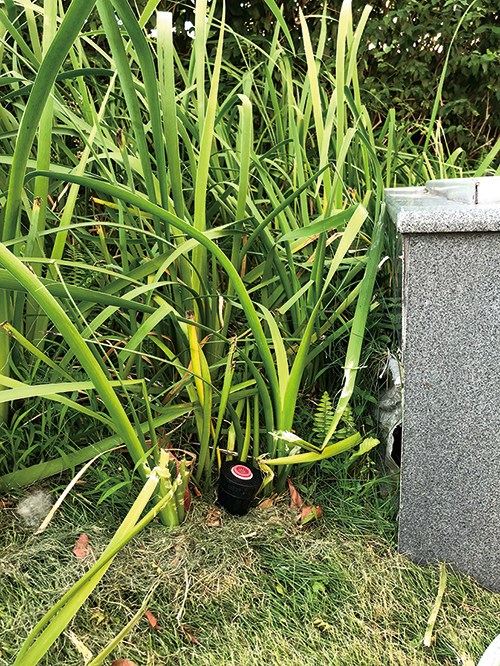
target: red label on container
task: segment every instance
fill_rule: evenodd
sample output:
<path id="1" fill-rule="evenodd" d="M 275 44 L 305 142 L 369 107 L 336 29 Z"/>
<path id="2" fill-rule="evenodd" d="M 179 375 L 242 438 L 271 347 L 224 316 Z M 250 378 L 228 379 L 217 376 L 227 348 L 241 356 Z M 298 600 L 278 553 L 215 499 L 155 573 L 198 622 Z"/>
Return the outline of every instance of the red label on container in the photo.
<path id="1" fill-rule="evenodd" d="M 240 479 L 249 479 L 253 478 L 253 474 L 251 470 L 246 466 L 242 464 L 238 464 L 231 468 L 231 471 L 234 476 Z"/>

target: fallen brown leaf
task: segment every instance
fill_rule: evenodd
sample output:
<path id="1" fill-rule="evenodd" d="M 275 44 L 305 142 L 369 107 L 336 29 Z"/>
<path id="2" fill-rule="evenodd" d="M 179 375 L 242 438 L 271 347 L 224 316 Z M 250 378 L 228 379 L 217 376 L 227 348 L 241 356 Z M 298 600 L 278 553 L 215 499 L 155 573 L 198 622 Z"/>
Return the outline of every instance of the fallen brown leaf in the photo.
<path id="1" fill-rule="evenodd" d="M 91 552 L 91 548 L 89 545 L 89 540 L 86 534 L 82 533 L 76 542 L 74 547 L 72 551 L 75 556 L 79 559 L 83 559 L 88 556 Z"/>
<path id="2" fill-rule="evenodd" d="M 12 501 L 0 500 L 0 508 L 3 508 L 8 507 L 13 505 L 13 503 Z"/>
<path id="3" fill-rule="evenodd" d="M 277 493 L 275 493 L 269 498 L 263 500 L 258 504 L 256 508 L 259 509 L 266 509 L 270 508 L 274 505 L 274 501 L 277 497 Z"/>
<path id="4" fill-rule="evenodd" d="M 293 485 L 289 478 L 287 480 L 289 488 L 291 501 L 290 504 L 290 509 L 293 511 L 301 509 L 304 503 L 301 497 Z"/>
<path id="5" fill-rule="evenodd" d="M 221 523 L 221 514 L 220 510 L 219 510 L 214 507 L 210 507 L 208 515 L 205 524 L 209 527 L 220 527 Z"/>
<path id="6" fill-rule="evenodd" d="M 322 510 L 320 506 L 303 506 L 301 511 L 300 520 L 300 526 L 303 526 L 310 522 L 315 520 L 319 520 L 322 516 Z"/>
<path id="7" fill-rule="evenodd" d="M 184 633 L 187 639 L 191 642 L 199 646 L 201 646 L 201 645 L 194 635 L 194 631 L 191 627 L 183 625 L 179 625 L 179 629 L 181 629 Z"/>
<path id="8" fill-rule="evenodd" d="M 110 665 L 113 666 L 137 666 L 135 663 L 127 659 L 117 659 Z"/>
<path id="9" fill-rule="evenodd" d="M 158 622 L 154 615 L 148 610 L 145 613 L 145 617 L 146 617 L 151 627 L 156 630 L 162 630 L 163 628 L 159 626 Z"/>

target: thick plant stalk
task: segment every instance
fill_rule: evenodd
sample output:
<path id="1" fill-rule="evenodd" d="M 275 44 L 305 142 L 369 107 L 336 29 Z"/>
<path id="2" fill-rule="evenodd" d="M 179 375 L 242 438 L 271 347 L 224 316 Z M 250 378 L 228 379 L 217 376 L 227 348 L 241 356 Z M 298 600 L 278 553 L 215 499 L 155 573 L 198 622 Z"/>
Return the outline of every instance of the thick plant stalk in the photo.
<path id="1" fill-rule="evenodd" d="M 321 151 L 324 143 L 324 126 L 318 77 L 316 61 L 313 52 L 309 33 L 305 19 L 301 8 L 299 6 L 299 13 L 308 68 L 308 78 L 309 82 L 318 147 Z M 325 199 L 329 199 L 331 185 L 328 170 L 321 176 L 324 183 L 325 195 Z M 324 158 L 320 163 L 320 167 L 324 166 L 323 162 L 326 162 L 326 154 Z M 330 140 L 329 134 L 326 138 L 328 144 Z M 318 186 L 321 181 L 318 181 Z"/>
<path id="2" fill-rule="evenodd" d="M 128 1 L 124 0 L 111 0 L 129 34 L 141 67 L 148 107 L 148 114 L 151 125 L 151 131 L 153 138 L 153 148 L 156 160 L 156 176 L 158 180 L 160 192 L 160 199 L 162 207 L 167 207 L 168 203 L 166 174 L 167 172 L 163 138 L 159 96 L 159 89 L 155 65 L 150 47 L 139 23 L 136 19 Z M 169 231 L 167 227 L 164 234 L 169 240 Z"/>
<path id="3" fill-rule="evenodd" d="M 184 197 L 182 185 L 181 166 L 179 153 L 178 126 L 175 97 L 174 47 L 172 37 L 172 12 L 157 12 L 158 49 L 158 62 L 162 109 L 163 107 L 163 129 L 168 160 L 168 169 L 175 214 L 180 218 L 184 219 Z"/>
<path id="4" fill-rule="evenodd" d="M 208 484 L 210 477 L 210 465 L 209 444 L 211 428 L 212 394 L 211 381 L 209 367 L 197 336 L 197 330 L 193 323 L 188 326 L 188 335 L 191 359 L 191 363 L 197 392 L 203 414 L 202 427 L 200 435 L 200 445 L 199 462 L 195 480 L 199 482 L 203 473 Z M 190 321 L 195 322 L 195 317 L 193 311 L 187 311 L 186 318 Z"/>
<path id="5" fill-rule="evenodd" d="M 222 57 L 225 9 L 223 10 L 222 24 L 219 37 L 214 68 L 212 75 L 211 87 L 202 129 L 200 150 L 195 187 L 194 212 L 193 224 L 198 231 L 205 232 L 206 226 L 207 186 L 214 135 L 214 127 L 217 104 L 218 87 L 222 63 Z M 193 251 L 193 269 L 191 284 L 196 293 L 201 293 L 202 284 L 201 280 L 208 276 L 208 268 L 207 249 L 199 244 Z M 201 103 L 205 93 L 200 87 L 198 79 L 198 108 L 199 112 L 203 111 L 205 105 Z M 200 68 L 197 63 L 197 77 L 201 77 Z M 206 321 L 211 323 L 211 319 L 207 312 Z M 201 49 L 201 42 L 196 44 L 196 48 Z M 204 58 L 204 46 L 203 42 L 203 60 Z M 210 304 L 206 300 L 208 309 Z M 197 50 L 197 59 L 199 54 L 199 50 Z M 201 1 L 201 5 L 206 3 Z"/>
<path id="6" fill-rule="evenodd" d="M 235 217 L 235 234 L 233 240 L 231 255 L 231 260 L 236 269 L 240 272 L 241 262 L 240 256 L 242 221 L 245 214 L 249 184 L 249 177 L 250 157 L 252 145 L 252 125 L 253 119 L 251 102 L 246 95 L 240 95 L 241 104 L 240 111 L 240 134 L 239 138 L 240 146 L 239 177 L 237 207 Z M 223 335 L 227 335 L 232 309 L 229 303 L 225 307 L 224 318 Z M 233 293 L 232 283 L 228 287 L 227 299 L 230 299 Z"/>
<path id="7" fill-rule="evenodd" d="M 194 45 L 195 69 L 197 96 L 196 94 L 198 125 L 198 131 L 201 138 L 203 130 L 203 123 L 205 116 L 205 61 L 207 4 L 206 0 L 196 0 L 195 30 Z"/>
<path id="8" fill-rule="evenodd" d="M 338 160 L 344 142 L 345 122 L 344 88 L 345 82 L 345 54 L 347 35 L 347 27 L 350 20 L 352 21 L 351 8 L 351 0 L 344 0 L 341 9 L 337 36 L 336 65 L 337 119 L 336 155 Z M 342 208 L 342 188 L 337 188 L 335 199 L 335 207 L 339 209 Z M 340 165 L 337 168 L 339 178 L 343 183 L 343 169 Z"/>
<path id="9" fill-rule="evenodd" d="M 118 26 L 113 8 L 109 0 L 97 0 L 97 6 L 116 66 L 129 113 L 138 149 L 148 196 L 151 201 L 156 202 L 156 196 L 148 146 L 145 135 L 141 114 L 133 80 L 123 42 Z M 156 228 L 158 234 L 160 229 Z"/>

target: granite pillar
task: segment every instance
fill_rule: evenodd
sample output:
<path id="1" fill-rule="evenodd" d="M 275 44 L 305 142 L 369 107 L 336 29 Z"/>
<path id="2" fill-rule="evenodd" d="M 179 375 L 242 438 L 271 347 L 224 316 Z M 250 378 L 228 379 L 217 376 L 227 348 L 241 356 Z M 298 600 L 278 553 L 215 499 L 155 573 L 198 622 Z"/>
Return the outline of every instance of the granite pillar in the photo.
<path id="1" fill-rule="evenodd" d="M 425 187 L 385 190 L 390 217 L 397 223 L 403 242 L 403 366 L 404 370 L 399 550 L 419 563 L 445 561 L 488 588 L 500 591 L 500 177 L 428 182 Z"/>

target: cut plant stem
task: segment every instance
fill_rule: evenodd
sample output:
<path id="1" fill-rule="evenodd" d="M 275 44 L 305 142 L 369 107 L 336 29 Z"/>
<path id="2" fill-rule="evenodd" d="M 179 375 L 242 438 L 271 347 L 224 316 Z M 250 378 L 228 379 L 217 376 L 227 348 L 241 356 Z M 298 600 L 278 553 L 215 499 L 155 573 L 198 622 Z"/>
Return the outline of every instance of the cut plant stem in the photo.
<path id="1" fill-rule="evenodd" d="M 426 647 L 430 647 L 435 642 L 435 638 L 433 635 L 434 628 L 441 605 L 446 586 L 447 578 L 446 562 L 440 562 L 440 575 L 438 593 L 429 618 L 426 631 L 424 636 L 423 643 Z"/>

